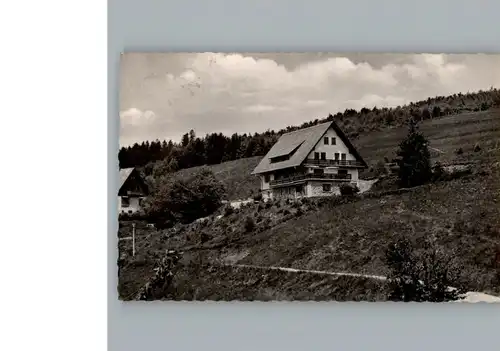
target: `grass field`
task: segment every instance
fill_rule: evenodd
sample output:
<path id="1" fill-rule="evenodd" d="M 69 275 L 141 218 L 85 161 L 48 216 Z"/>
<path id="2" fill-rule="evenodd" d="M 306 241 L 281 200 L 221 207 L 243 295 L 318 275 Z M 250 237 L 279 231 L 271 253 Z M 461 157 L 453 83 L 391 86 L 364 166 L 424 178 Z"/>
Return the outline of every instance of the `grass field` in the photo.
<path id="1" fill-rule="evenodd" d="M 430 142 L 432 156 L 434 161 L 439 161 L 443 163 L 453 163 L 483 161 L 492 162 L 500 159 L 500 109 L 468 113 L 431 120 L 427 120 L 420 124 L 420 129 L 426 136 Z M 223 182 L 228 192 L 228 200 L 246 199 L 259 191 L 259 178 L 250 174 L 260 161 L 260 156 L 222 163 L 217 165 L 209 166 L 214 172 L 217 178 Z M 373 165 L 387 157 L 390 161 L 394 156 L 399 143 L 405 136 L 408 130 L 404 127 L 369 133 L 360 137 L 352 142 L 368 164 Z M 175 177 L 187 177 L 200 167 L 194 167 L 175 172 Z M 473 151 L 475 144 L 480 144 L 481 151 L 477 152 Z M 464 151 L 462 155 L 455 154 L 455 150 L 460 148 Z"/>
<path id="2" fill-rule="evenodd" d="M 298 206 L 281 203 L 272 205 L 251 204 L 217 220 L 213 218 L 205 223 L 195 223 L 160 232 L 145 228 L 138 229 L 138 256 L 124 258 L 120 272 L 120 297 L 125 298 L 140 287 L 152 273 L 153 263 L 166 249 L 174 248 L 186 251 L 174 283 L 175 288 L 165 297 L 176 299 L 286 299 L 384 300 L 384 283 L 362 278 L 330 277 L 309 275 L 305 273 L 262 272 L 241 268 L 213 266 L 223 263 L 290 267 L 304 269 L 384 275 L 388 273 L 383 261 L 384 252 L 389 242 L 402 235 L 408 237 L 418 247 L 425 237 L 434 236 L 439 246 L 456 257 L 462 266 L 462 281 L 469 290 L 500 295 L 500 270 L 495 259 L 495 252 L 500 246 L 500 150 L 495 150 L 495 144 L 500 138 L 500 110 L 447 117 L 422 123 L 421 130 L 430 138 L 431 146 L 441 150 L 434 153 L 434 160 L 448 163 L 461 162 L 477 162 L 470 177 L 425 185 L 404 193 L 370 197 L 364 196 L 343 204 L 318 206 L 314 201 Z M 406 132 L 405 127 L 383 132 L 376 132 L 359 138 L 355 142 L 368 162 L 375 162 L 391 155 Z M 235 187 L 245 184 L 250 187 L 255 178 L 249 174 L 260 158 L 251 158 L 240 167 L 241 160 L 212 167 L 221 180 Z M 247 216 L 255 219 L 255 228 L 249 232 L 243 228 Z M 121 241 L 120 252 L 126 252 L 130 247 L 130 241 Z M 119 232 L 120 237 L 129 235 L 130 229 L 126 223 Z M 472 151 L 477 142 L 482 147 L 479 152 Z M 463 155 L 455 155 L 456 148 L 463 148 Z"/>
<path id="3" fill-rule="evenodd" d="M 487 111 L 468 113 L 431 120 L 427 120 L 420 124 L 419 129 L 430 141 L 431 152 L 434 160 L 444 163 L 448 163 L 483 160 L 492 162 L 499 159 L 500 153 L 500 109 Z M 387 157 L 390 161 L 394 156 L 399 143 L 406 135 L 408 129 L 402 127 L 371 133 L 361 136 L 353 142 L 367 162 L 372 164 Z M 477 153 L 473 153 L 475 144 L 479 144 L 482 150 Z M 461 155 L 456 155 L 454 151 L 461 147 L 465 152 Z"/>

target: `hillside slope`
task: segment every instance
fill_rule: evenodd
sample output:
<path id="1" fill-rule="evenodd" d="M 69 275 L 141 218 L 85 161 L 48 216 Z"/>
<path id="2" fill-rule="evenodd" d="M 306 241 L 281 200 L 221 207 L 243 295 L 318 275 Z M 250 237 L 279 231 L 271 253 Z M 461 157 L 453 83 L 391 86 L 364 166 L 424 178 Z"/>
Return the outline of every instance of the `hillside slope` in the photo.
<path id="1" fill-rule="evenodd" d="M 345 300 L 353 299 L 382 300 L 385 287 L 372 281 L 318 276 L 304 274 L 288 275 L 282 272 L 261 273 L 233 267 L 221 267 L 222 264 L 244 264 L 260 266 L 277 266 L 304 269 L 384 275 L 388 273 L 383 261 L 384 251 L 388 244 L 400 235 L 408 236 L 418 248 L 424 237 L 434 236 L 442 249 L 455 255 L 462 267 L 462 282 L 471 290 L 500 295 L 500 262 L 496 261 L 500 248 L 500 151 L 495 144 L 500 138 L 500 115 L 499 110 L 444 118 L 423 123 L 421 129 L 431 138 L 431 146 L 441 149 L 433 157 L 443 162 L 477 162 L 471 176 L 450 181 L 430 184 L 397 194 L 365 195 L 352 202 L 318 205 L 318 201 L 306 200 L 299 204 L 287 204 L 283 202 L 251 204 L 233 212 L 220 212 L 207 221 L 173 228 L 165 231 L 155 231 L 145 227 L 137 231 L 138 255 L 132 260 L 126 253 L 130 248 L 130 243 L 125 241 L 120 243 L 120 252 L 125 254 L 120 274 L 120 296 L 124 299 L 146 282 L 152 271 L 155 260 L 163 255 L 166 249 L 177 249 L 185 252 L 176 277 L 175 290 L 166 298 L 181 299 L 223 299 L 234 298 L 252 300 L 315 298 Z M 387 133 L 375 134 L 356 141 L 367 161 L 375 162 L 392 152 L 406 132 L 404 127 Z M 241 166 L 242 159 L 211 167 L 219 178 L 237 189 L 241 183 L 253 186 L 250 172 L 260 159 L 254 157 Z M 130 230 L 125 223 L 118 234 L 126 237 Z M 246 229 L 247 218 L 253 218 L 254 227 Z M 465 151 L 457 156 L 454 151 L 460 147 Z M 480 151 L 472 151 L 477 142 L 481 147 Z M 182 170 L 177 176 L 185 175 L 190 170 Z"/>
<path id="2" fill-rule="evenodd" d="M 259 162 L 261 158 L 259 155 L 255 157 L 247 158 L 226 162 L 219 164 L 208 166 L 214 173 L 217 179 L 219 179 L 224 185 L 227 191 L 227 196 L 229 200 L 242 199 L 246 199 L 258 192 L 260 184 L 259 178 L 250 174 Z M 193 168 L 184 169 L 174 173 L 172 177 L 179 178 L 186 178 L 190 176 L 202 167 L 191 167 Z"/>
<path id="3" fill-rule="evenodd" d="M 500 109 L 493 109 L 489 111 L 466 113 L 425 121 L 419 124 L 419 128 L 429 140 L 433 159 L 444 163 L 483 160 L 493 161 L 498 160 L 500 144 Z M 400 141 L 406 136 L 407 128 L 400 127 L 378 132 L 374 132 L 360 137 L 353 142 L 367 162 L 373 163 L 381 160 L 385 157 L 392 159 Z M 482 150 L 478 153 L 472 154 L 475 144 L 479 144 Z M 454 151 L 460 148 L 464 149 L 462 155 L 456 155 Z"/>
<path id="4" fill-rule="evenodd" d="M 418 128 L 429 138 L 433 160 L 445 163 L 473 162 L 483 160 L 490 162 L 500 159 L 500 109 L 494 109 L 489 111 L 466 113 L 454 116 L 449 116 L 422 122 Z M 260 161 L 261 157 L 257 156 L 227 162 L 220 164 L 209 166 L 226 187 L 229 200 L 245 199 L 259 191 L 259 178 L 250 174 Z M 405 137 L 407 130 L 404 126 L 379 132 L 373 132 L 352 141 L 368 164 L 372 166 L 381 161 L 386 157 L 390 160 L 394 157 L 400 141 Z M 182 178 L 194 173 L 200 167 L 194 167 L 177 171 L 173 176 Z M 477 152 L 472 151 L 476 144 L 480 144 L 481 150 Z M 458 155 L 454 152 L 460 147 L 464 154 Z"/>

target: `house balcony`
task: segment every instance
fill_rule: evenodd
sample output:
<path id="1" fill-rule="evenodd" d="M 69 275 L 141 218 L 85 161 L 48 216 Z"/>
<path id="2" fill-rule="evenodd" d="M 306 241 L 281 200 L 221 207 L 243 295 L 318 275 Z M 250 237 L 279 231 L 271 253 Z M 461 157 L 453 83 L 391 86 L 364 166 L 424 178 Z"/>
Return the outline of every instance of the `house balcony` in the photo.
<path id="1" fill-rule="evenodd" d="M 303 163 L 306 165 L 330 166 L 353 167 L 363 167 L 363 165 L 361 162 L 353 160 L 334 160 L 328 159 L 324 160 L 318 159 L 305 159 L 307 160 Z"/>
<path id="2" fill-rule="evenodd" d="M 304 174 L 300 175 L 292 176 L 285 178 L 273 180 L 269 183 L 271 187 L 289 186 L 303 183 L 309 180 L 317 180 L 321 181 L 323 180 L 327 180 L 335 182 L 350 182 L 352 178 L 350 174 L 316 174 L 310 173 L 312 174 Z"/>

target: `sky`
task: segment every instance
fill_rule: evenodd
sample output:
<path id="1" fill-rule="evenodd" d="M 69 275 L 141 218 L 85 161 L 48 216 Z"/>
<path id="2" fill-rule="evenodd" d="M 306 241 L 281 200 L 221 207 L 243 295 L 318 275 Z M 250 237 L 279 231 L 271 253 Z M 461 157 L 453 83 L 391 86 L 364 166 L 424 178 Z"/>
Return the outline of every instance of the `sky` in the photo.
<path id="1" fill-rule="evenodd" d="M 299 125 L 306 121 L 323 118 L 349 108 L 393 107 L 435 96 L 486 90 L 492 87 L 500 88 L 500 55 L 472 54 L 376 54 L 288 53 L 126 53 L 121 56 L 120 71 L 120 145 L 124 146 L 148 140 L 168 140 L 179 141 L 182 135 L 192 129 L 198 137 L 214 132 L 226 134 L 263 132 L 267 130 L 278 130 L 291 125 Z"/>

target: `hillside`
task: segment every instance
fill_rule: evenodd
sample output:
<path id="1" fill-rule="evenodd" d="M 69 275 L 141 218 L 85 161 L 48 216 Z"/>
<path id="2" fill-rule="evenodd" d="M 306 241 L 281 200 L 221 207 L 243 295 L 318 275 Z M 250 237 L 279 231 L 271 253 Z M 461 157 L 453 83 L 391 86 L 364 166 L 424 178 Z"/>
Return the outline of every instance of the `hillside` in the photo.
<path id="1" fill-rule="evenodd" d="M 420 129 L 429 139 L 434 163 L 437 161 L 448 164 L 483 160 L 491 162 L 500 158 L 500 109 L 494 109 L 489 111 L 467 113 L 425 121 L 420 124 Z M 228 200 L 245 199 L 258 192 L 259 188 L 259 178 L 250 174 L 260 161 L 261 157 L 257 156 L 222 163 L 216 165 L 208 166 L 225 185 L 228 192 Z M 405 136 L 407 132 L 406 127 L 397 127 L 382 132 L 377 131 L 355 139 L 353 143 L 368 164 L 374 166 L 386 157 L 390 160 L 394 157 L 399 143 Z M 201 167 L 193 167 L 175 172 L 173 177 L 186 177 L 193 173 Z M 477 152 L 473 151 L 475 144 L 480 144 L 481 150 Z M 458 155 L 454 152 L 460 147 L 464 154 Z M 365 176 L 369 176 L 371 172 L 366 172 Z"/>
<path id="2" fill-rule="evenodd" d="M 493 109 L 489 111 L 466 113 L 424 121 L 419 126 L 420 131 L 429 139 L 433 160 L 445 163 L 484 160 L 498 160 L 500 144 L 500 109 Z M 376 162 L 386 157 L 392 159 L 399 143 L 406 135 L 407 129 L 402 127 L 386 130 L 382 132 L 378 131 L 360 137 L 353 142 L 363 157 L 370 163 Z M 476 144 L 480 145 L 482 152 L 478 153 L 472 153 L 473 149 Z M 464 151 L 463 155 L 456 155 L 454 151 L 461 147 Z M 498 151 L 489 151 L 496 148 Z"/>
<path id="3" fill-rule="evenodd" d="M 214 165 L 208 166 L 214 173 L 217 179 L 219 179 L 224 185 L 226 189 L 228 199 L 246 199 L 258 192 L 260 184 L 260 179 L 256 176 L 250 174 L 260 161 L 261 157 L 257 156 L 258 157 L 245 158 Z M 188 178 L 202 167 L 200 166 L 181 170 L 173 174 L 173 178 Z"/>
<path id="4" fill-rule="evenodd" d="M 393 180 L 389 177 L 372 191 L 349 201 L 341 201 L 337 199 L 307 200 L 293 204 L 282 202 L 250 204 L 234 211 L 222 210 L 207 220 L 158 232 L 144 226 L 137 230 L 137 257 L 130 258 L 130 242 L 120 241 L 120 296 L 127 300 L 153 273 L 154 262 L 168 249 L 177 249 L 184 252 L 174 280 L 174 287 L 165 297 L 176 299 L 222 299 L 235 298 L 247 300 L 291 299 L 384 300 L 384 283 L 364 278 L 328 277 L 303 273 L 291 273 L 255 270 L 223 266 L 229 264 L 242 264 L 260 266 L 276 266 L 325 271 L 387 275 L 387 269 L 382 260 L 386 246 L 401 234 L 409 238 L 419 247 L 424 237 L 434 236 L 439 246 L 448 253 L 454 253 L 462 267 L 462 282 L 471 290 L 500 295 L 500 272 L 496 256 L 500 249 L 500 150 L 495 144 L 500 138 L 500 110 L 493 111 L 470 113 L 422 122 L 420 129 L 429 137 L 432 147 L 436 148 L 433 160 L 449 163 L 467 162 L 476 164 L 472 167 L 472 175 L 449 181 L 434 183 L 400 192 L 374 192 L 392 187 Z M 395 128 L 386 133 L 376 132 L 354 141 L 369 164 L 374 164 L 385 157 L 391 158 L 393 152 L 406 133 L 406 128 Z M 240 184 L 258 189 L 258 182 L 249 174 L 260 158 L 234 161 L 212 167 L 217 176 L 231 188 L 241 188 Z M 123 222 L 118 236 L 130 236 L 130 224 Z M 247 218 L 252 218 L 254 225 L 250 230 L 246 228 Z M 185 169 L 175 176 L 184 176 L 193 170 Z M 239 190 L 233 189 L 233 196 L 240 197 Z M 461 147 L 464 153 L 458 155 L 454 152 Z M 481 150 L 473 150 L 477 143 Z"/>
<path id="5" fill-rule="evenodd" d="M 388 272 L 382 260 L 385 249 L 390 241 L 401 235 L 407 236 L 418 246 L 424 236 L 434 235 L 443 251 L 455 253 L 463 267 L 462 278 L 469 290 L 495 294 L 500 294 L 500 273 L 495 267 L 495 255 L 500 245 L 500 219 L 498 207 L 500 200 L 500 168 L 498 163 L 485 173 L 476 173 L 472 177 L 426 185 L 401 194 L 391 194 L 376 196 L 363 196 L 355 201 L 342 204 L 316 204 L 314 200 L 301 207 L 278 202 L 272 205 L 252 204 L 219 219 L 214 218 L 205 223 L 194 223 L 188 226 L 180 226 L 162 233 L 144 231 L 138 234 L 139 257 L 125 264 L 120 281 L 120 292 L 124 298 L 145 283 L 146 271 L 152 272 L 154 261 L 168 249 L 184 250 L 179 279 L 185 280 L 189 271 L 195 270 L 199 273 L 197 279 L 190 281 L 188 291 L 177 290 L 176 299 L 194 294 L 198 297 L 233 296 L 247 293 L 247 298 L 256 299 L 270 295 L 293 298 L 302 296 L 300 292 L 322 284 L 326 290 L 319 289 L 314 298 L 324 299 L 326 294 L 339 295 L 332 290 L 335 281 L 342 282 L 348 278 L 321 277 L 287 274 L 290 278 L 287 287 L 276 287 L 276 272 L 256 272 L 243 274 L 240 268 L 216 267 L 221 264 L 240 264 L 262 266 L 276 266 L 325 271 L 384 275 Z M 354 285 L 358 298 L 371 299 L 381 295 L 384 288 L 382 283 L 363 279 L 368 285 Z M 254 217 L 256 226 L 250 233 L 245 230 L 246 217 Z M 268 278 L 259 281 L 264 273 Z M 345 299 L 353 298 L 350 292 Z"/>

